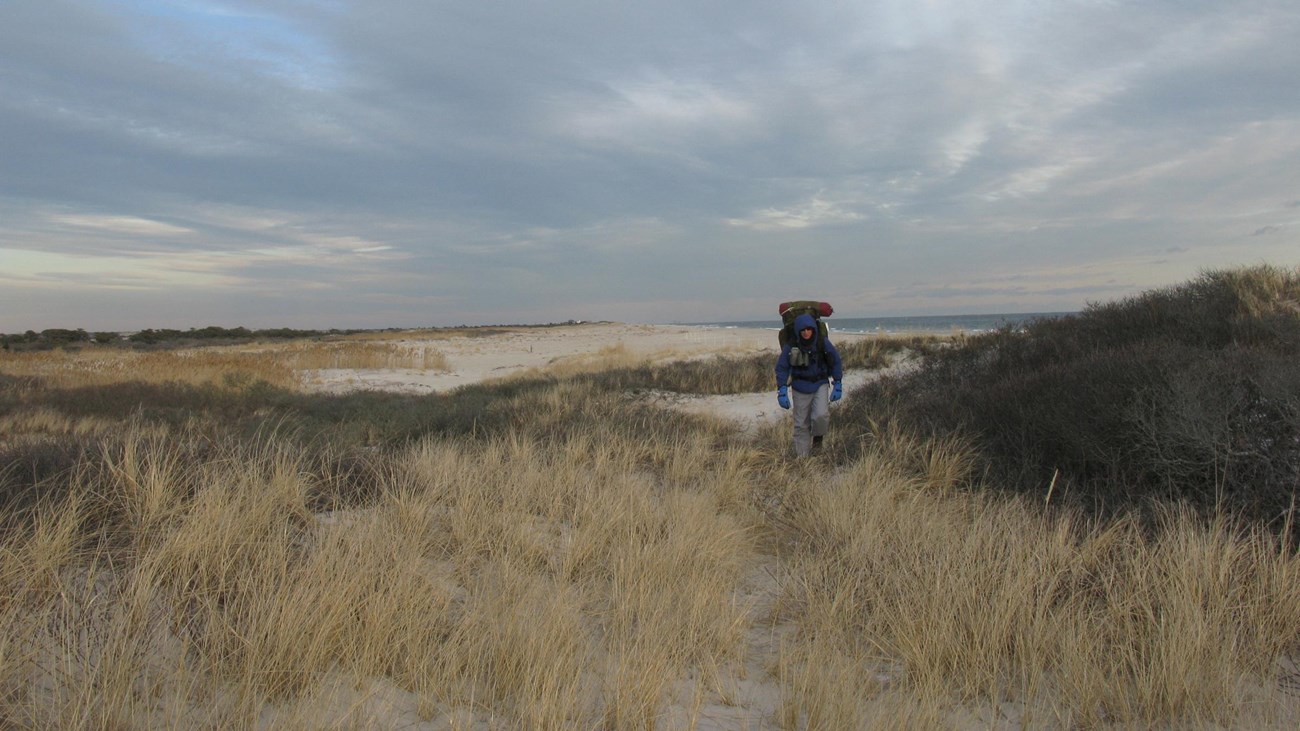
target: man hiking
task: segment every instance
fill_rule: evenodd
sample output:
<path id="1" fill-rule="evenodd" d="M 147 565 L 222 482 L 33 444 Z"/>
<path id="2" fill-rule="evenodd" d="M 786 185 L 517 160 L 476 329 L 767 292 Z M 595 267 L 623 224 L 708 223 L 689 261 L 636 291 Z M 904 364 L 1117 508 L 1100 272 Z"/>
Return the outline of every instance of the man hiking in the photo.
<path id="1" fill-rule="evenodd" d="M 797 457 L 806 457 L 819 448 L 829 426 L 829 402 L 836 401 L 842 397 L 842 362 L 839 353 L 827 337 L 823 336 L 814 317 L 807 313 L 796 316 L 793 327 L 796 336 L 784 344 L 775 367 L 775 372 L 778 388 L 778 403 L 782 409 L 793 409 L 793 434 L 794 450 Z M 793 395 L 788 392 L 788 387 L 793 387 Z"/>

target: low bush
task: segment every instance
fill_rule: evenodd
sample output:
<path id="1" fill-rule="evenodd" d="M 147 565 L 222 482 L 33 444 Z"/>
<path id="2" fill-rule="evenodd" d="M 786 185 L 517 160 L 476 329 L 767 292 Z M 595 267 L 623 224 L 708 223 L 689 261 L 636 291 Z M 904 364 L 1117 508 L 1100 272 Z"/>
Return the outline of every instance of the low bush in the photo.
<path id="1" fill-rule="evenodd" d="M 1184 500 L 1206 510 L 1223 507 L 1256 520 L 1281 522 L 1289 513 L 1300 478 L 1300 371 L 1294 366 L 1300 353 L 1300 270 L 1261 267 L 1206 273 L 1190 283 L 1153 291 L 1113 303 L 1090 306 L 1078 315 L 1037 321 L 969 339 L 959 347 L 928 351 L 918 371 L 874 383 L 847 405 L 841 418 L 862 423 L 893 419 L 929 434 L 961 432 L 978 444 L 994 483 L 1041 495 L 1052 485 L 1056 494 L 1102 512 L 1122 511 L 1163 497 Z"/>

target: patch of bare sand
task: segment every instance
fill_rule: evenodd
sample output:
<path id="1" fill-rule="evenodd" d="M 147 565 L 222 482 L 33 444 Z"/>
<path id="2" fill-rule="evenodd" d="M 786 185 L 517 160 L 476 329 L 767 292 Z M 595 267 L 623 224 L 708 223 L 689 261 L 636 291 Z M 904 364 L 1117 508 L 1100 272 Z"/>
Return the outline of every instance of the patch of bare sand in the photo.
<path id="1" fill-rule="evenodd" d="M 509 329 L 494 334 L 421 340 L 416 334 L 400 342 L 435 349 L 447 356 L 448 371 L 426 371 L 406 369 L 365 370 L 335 369 L 316 371 L 308 376 L 306 387 L 313 391 L 336 393 L 365 389 L 388 390 L 419 394 L 447 391 L 458 387 L 546 368 L 565 361 L 599 356 L 670 360 L 719 354 L 745 355 L 769 351 L 776 355 L 776 331 L 751 329 L 609 323 L 595 323 L 567 326 Z"/>
<path id="2" fill-rule="evenodd" d="M 774 361 L 778 353 L 775 330 L 690 326 L 593 323 L 572 326 L 514 328 L 492 335 L 421 340 L 417 335 L 402 339 L 405 344 L 435 348 L 446 356 L 450 370 L 379 369 L 373 370 L 336 369 L 316 371 L 308 375 L 306 387 L 315 392 L 341 393 L 356 390 L 382 390 L 416 394 L 443 392 L 471 384 L 515 376 L 569 362 L 622 359 L 627 362 L 678 360 L 716 355 L 739 356 L 769 353 Z M 641 394 L 643 398 L 690 413 L 713 415 L 737 422 L 748 432 L 787 416 L 776 403 L 774 382 L 771 391 L 713 396 L 691 395 L 658 391 Z M 887 372 L 859 370 L 845 372 L 845 392 L 851 391 Z M 835 341 L 846 342 L 872 336 L 836 332 Z"/>

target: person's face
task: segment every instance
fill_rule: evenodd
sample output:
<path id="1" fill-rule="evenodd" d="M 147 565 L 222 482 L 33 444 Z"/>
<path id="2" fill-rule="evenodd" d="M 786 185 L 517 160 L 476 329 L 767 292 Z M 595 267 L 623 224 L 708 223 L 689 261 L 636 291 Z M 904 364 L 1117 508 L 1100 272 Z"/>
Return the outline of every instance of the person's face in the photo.
<path id="1" fill-rule="evenodd" d="M 800 338 L 807 340 L 813 338 L 814 329 L 810 327 L 800 330 Z"/>

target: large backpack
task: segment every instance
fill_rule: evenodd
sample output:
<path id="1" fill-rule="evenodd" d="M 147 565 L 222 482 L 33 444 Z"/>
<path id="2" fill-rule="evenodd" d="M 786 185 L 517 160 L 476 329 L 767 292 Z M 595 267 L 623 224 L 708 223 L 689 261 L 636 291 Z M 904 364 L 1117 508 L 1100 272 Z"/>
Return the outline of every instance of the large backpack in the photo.
<path id="1" fill-rule="evenodd" d="M 783 321 L 783 326 L 779 332 L 778 339 L 779 343 L 782 348 L 788 343 L 795 342 L 797 335 L 793 330 L 794 320 L 801 314 L 810 314 L 816 322 L 819 330 L 818 335 L 818 343 L 826 343 L 828 336 L 828 325 L 820 318 L 832 316 L 833 312 L 832 306 L 826 302 L 804 300 L 800 301 L 783 302 L 779 306 L 779 312 Z"/>

